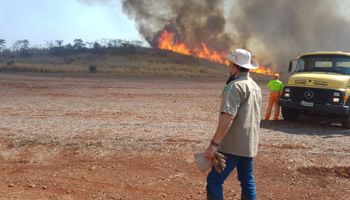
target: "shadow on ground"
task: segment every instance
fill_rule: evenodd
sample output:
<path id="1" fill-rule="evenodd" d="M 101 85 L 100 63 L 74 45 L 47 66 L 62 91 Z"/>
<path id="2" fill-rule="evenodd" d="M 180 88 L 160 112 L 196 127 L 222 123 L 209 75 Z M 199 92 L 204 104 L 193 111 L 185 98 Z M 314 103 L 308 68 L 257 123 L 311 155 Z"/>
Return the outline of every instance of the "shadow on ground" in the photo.
<path id="1" fill-rule="evenodd" d="M 261 120 L 261 128 L 284 132 L 290 134 L 295 134 L 316 135 L 320 135 L 326 138 L 346 136 L 350 136 L 350 129 L 344 128 L 338 119 L 328 119 L 324 117 L 300 117 L 299 121 L 291 122 L 280 120 L 276 121 L 270 120 Z"/>

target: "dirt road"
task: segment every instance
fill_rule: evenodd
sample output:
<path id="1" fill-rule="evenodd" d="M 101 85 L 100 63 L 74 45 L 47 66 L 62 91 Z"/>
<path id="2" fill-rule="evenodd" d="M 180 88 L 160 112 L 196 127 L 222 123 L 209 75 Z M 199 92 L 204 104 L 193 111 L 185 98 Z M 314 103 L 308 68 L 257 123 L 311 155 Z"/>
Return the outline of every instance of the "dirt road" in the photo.
<path id="1" fill-rule="evenodd" d="M 193 164 L 193 153 L 204 150 L 216 128 L 220 98 L 223 82 L 209 81 L 162 80 L 129 78 L 82 78 L 57 76 L 53 77 L 41 76 L 0 74 L 0 170 L 0 199 L 120 199 L 124 200 L 147 199 L 205 199 L 205 174 L 198 171 Z M 282 121 L 262 121 L 261 139 L 258 156 L 255 160 L 255 172 L 259 199 L 326 199 L 350 199 L 350 131 L 344 129 L 332 120 L 303 118 L 300 122 L 290 123 Z M 231 175 L 225 186 L 225 199 L 239 199 L 240 191 L 235 173 Z M 267 94 L 266 89 L 262 86 L 265 99 Z M 267 105 L 264 101 L 263 112 Z"/>

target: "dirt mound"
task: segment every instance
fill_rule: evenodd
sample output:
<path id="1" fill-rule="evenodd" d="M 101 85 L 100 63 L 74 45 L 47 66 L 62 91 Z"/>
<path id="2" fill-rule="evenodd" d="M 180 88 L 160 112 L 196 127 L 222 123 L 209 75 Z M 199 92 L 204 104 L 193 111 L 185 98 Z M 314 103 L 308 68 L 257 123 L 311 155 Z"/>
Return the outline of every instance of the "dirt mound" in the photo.
<path id="1" fill-rule="evenodd" d="M 324 167 L 312 166 L 310 167 L 306 167 L 298 168 L 298 172 L 299 170 L 300 172 L 308 175 L 327 176 L 335 176 L 350 179 L 350 167 L 340 167 L 342 166 L 336 167 Z"/>
<path id="2" fill-rule="evenodd" d="M 269 148 L 285 149 L 310 149 L 310 147 L 307 147 L 303 145 L 297 144 L 262 144 L 259 146 L 271 147 Z"/>

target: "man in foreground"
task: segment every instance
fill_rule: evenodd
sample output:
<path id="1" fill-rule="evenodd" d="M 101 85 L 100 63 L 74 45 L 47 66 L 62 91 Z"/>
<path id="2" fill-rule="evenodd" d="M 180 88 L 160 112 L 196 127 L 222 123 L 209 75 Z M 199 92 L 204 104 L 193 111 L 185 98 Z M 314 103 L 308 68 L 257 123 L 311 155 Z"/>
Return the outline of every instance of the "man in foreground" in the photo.
<path id="1" fill-rule="evenodd" d="M 226 159 L 226 167 L 220 170 L 215 163 L 207 178 L 207 200 L 223 200 L 223 183 L 232 171 L 237 167 L 238 178 L 241 184 L 241 199 L 256 200 L 256 190 L 253 169 L 253 157 L 257 156 L 258 140 L 258 133 L 260 129 L 260 124 L 261 90 L 259 87 L 249 75 L 249 69 L 255 69 L 259 66 L 252 64 L 251 53 L 243 49 L 237 49 L 225 57 L 230 61 L 229 67 L 230 73 L 236 78 L 226 85 L 223 94 L 218 125 L 217 129 L 208 147 L 205 152 L 206 159 L 213 161 L 217 161 L 217 151 L 224 155 Z"/>

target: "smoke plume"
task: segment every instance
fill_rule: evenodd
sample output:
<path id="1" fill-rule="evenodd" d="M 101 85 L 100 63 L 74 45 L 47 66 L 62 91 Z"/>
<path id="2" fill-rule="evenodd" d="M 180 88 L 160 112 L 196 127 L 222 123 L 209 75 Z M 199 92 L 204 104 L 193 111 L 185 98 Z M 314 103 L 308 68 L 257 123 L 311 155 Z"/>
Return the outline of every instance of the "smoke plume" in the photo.
<path id="1" fill-rule="evenodd" d="M 176 41 L 183 42 L 190 46 L 199 46 L 203 41 L 211 49 L 221 52 L 227 52 L 235 48 L 249 48 L 262 63 L 279 71 L 284 71 L 289 60 L 294 58 L 301 52 L 327 50 L 340 50 L 349 51 L 350 42 L 347 38 L 350 32 L 349 20 L 339 14 L 339 1 L 317 0 L 290 0 L 237 0 L 233 1 L 213 0 L 129 0 L 122 0 L 122 6 L 124 12 L 137 23 L 138 29 L 142 36 L 148 41 L 151 46 L 156 46 L 156 39 L 163 30 L 175 33 Z"/>
<path id="2" fill-rule="evenodd" d="M 136 21 L 140 32 L 151 45 L 156 47 L 157 37 L 161 30 L 166 30 L 175 34 L 176 40 L 185 43 L 191 47 L 200 46 L 201 42 L 205 42 L 209 47 L 221 51 L 226 50 L 232 46 L 234 41 L 230 37 L 225 31 L 226 20 L 223 14 L 222 0 L 183 0 L 179 1 L 167 0 L 160 1 L 152 0 L 151 1 L 145 0 L 123 0 L 123 10 Z"/>

